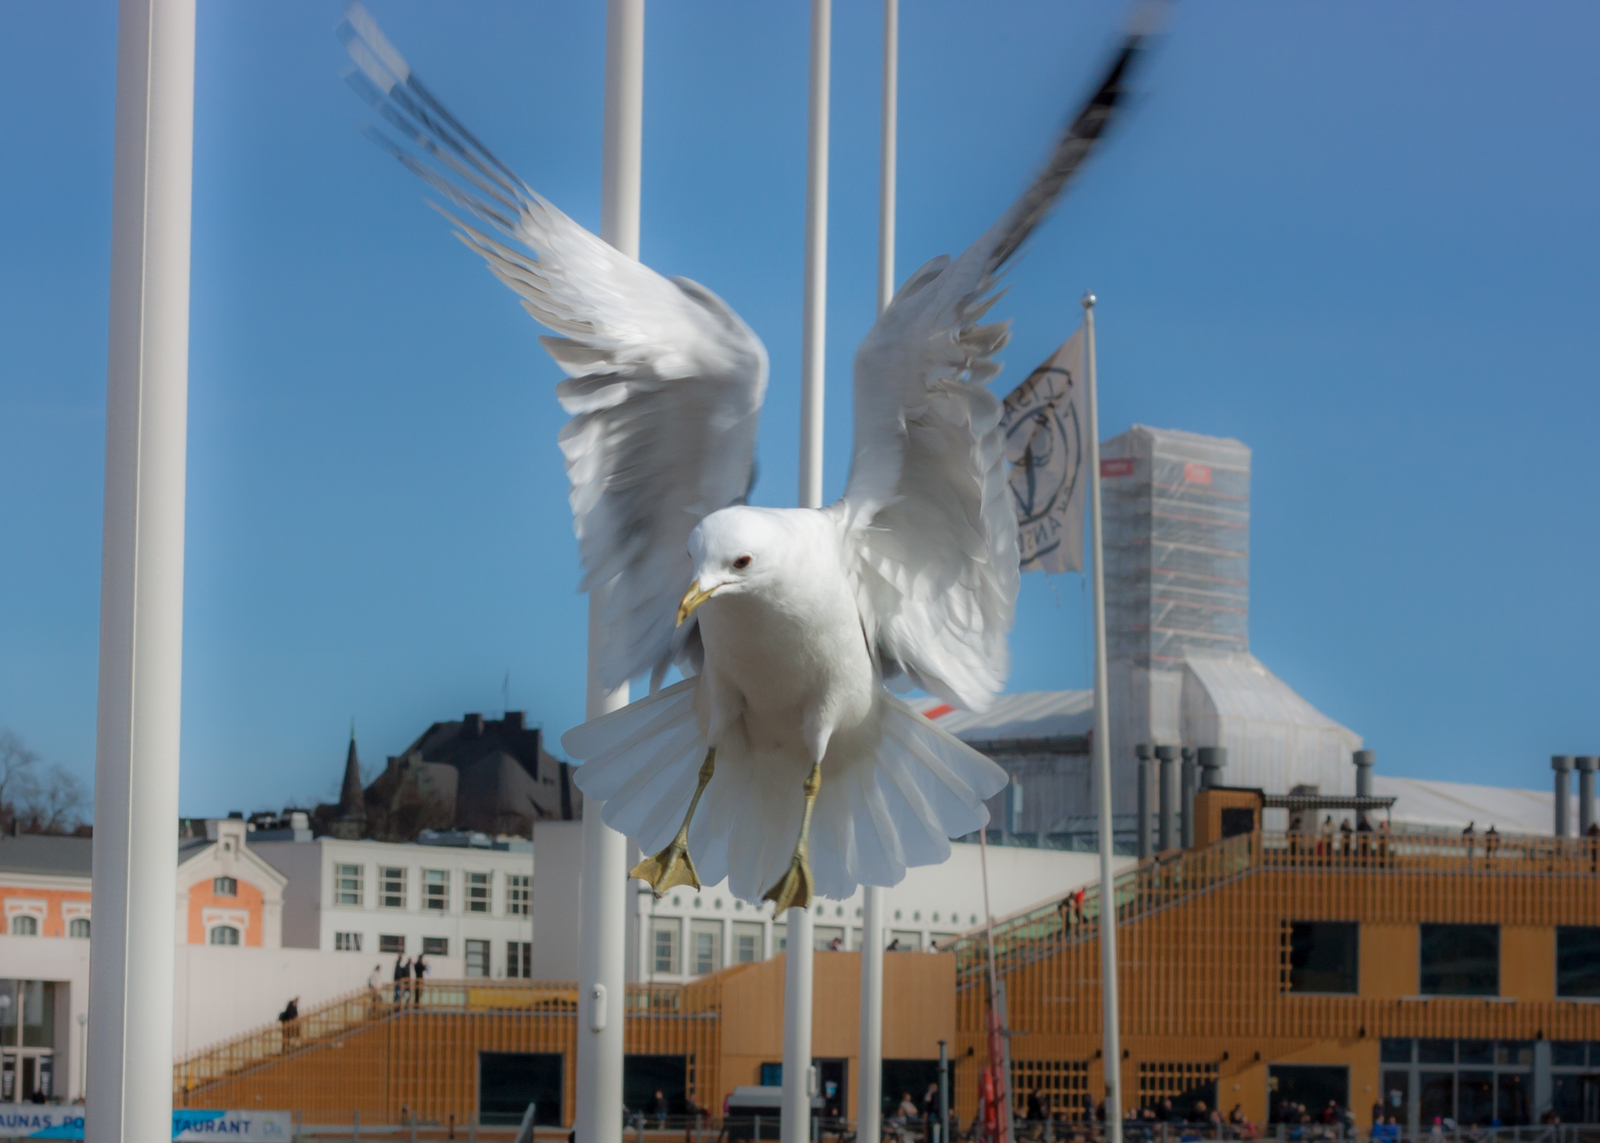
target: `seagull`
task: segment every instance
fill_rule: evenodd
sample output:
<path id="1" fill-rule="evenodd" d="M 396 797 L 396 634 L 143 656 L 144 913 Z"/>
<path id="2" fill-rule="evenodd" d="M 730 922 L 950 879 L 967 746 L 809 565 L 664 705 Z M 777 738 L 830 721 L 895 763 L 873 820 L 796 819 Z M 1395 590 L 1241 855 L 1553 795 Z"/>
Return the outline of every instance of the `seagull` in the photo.
<path id="1" fill-rule="evenodd" d="M 726 303 L 695 281 L 664 277 L 585 230 L 516 176 L 428 90 L 362 7 L 352 4 L 338 32 L 355 66 L 346 78 L 386 123 L 367 133 L 441 195 L 456 234 L 552 333 L 539 340 L 567 375 L 556 394 L 570 418 L 560 433 L 582 563 L 581 590 L 593 592 L 605 638 L 593 651 L 600 680 L 613 689 L 649 672 L 649 696 L 569 730 L 562 738 L 585 796 L 603 804 L 602 819 L 652 854 L 631 871 L 655 891 L 724 880 L 741 900 L 773 900 L 776 911 L 900 882 L 908 867 L 945 861 L 951 840 L 987 827 L 987 800 L 1006 786 L 1006 771 L 926 718 L 897 694 L 918 688 L 952 705 L 982 711 L 1004 684 L 1019 576 L 1017 526 L 1010 502 L 999 404 L 988 389 L 1010 326 L 982 320 L 998 298 L 1000 272 L 1047 214 L 1126 101 L 1128 76 L 1147 44 L 1148 30 L 1130 31 L 1089 99 L 1061 133 L 1044 167 L 1015 203 L 958 257 L 938 256 L 910 275 L 860 345 L 854 361 L 855 442 L 845 495 L 824 509 L 770 509 L 746 504 L 769 362 L 762 342 Z M 675 665 L 683 681 L 661 686 Z"/>

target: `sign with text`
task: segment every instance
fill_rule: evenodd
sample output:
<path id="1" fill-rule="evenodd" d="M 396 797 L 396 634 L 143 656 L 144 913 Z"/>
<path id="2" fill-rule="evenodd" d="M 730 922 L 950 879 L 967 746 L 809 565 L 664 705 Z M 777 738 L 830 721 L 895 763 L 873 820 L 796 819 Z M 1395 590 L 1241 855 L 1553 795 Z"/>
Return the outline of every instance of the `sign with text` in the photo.
<path id="1" fill-rule="evenodd" d="M 223 1138 L 262 1143 L 286 1143 L 292 1137 L 292 1114 L 286 1111 L 247 1111 L 175 1109 L 172 1114 L 172 1140 L 177 1141 L 207 1140 Z M 0 1108 L 0 1138 L 18 1138 L 84 1140 L 84 1118 L 81 1106 L 69 1107 L 21 1104 Z"/>

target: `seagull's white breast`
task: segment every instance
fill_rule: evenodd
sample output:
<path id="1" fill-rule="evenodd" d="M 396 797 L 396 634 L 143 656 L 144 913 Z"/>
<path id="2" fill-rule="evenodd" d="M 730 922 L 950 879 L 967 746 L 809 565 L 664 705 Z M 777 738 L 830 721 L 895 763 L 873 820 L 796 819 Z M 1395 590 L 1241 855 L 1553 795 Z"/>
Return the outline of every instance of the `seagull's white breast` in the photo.
<path id="1" fill-rule="evenodd" d="M 712 689 L 712 709 L 741 709 L 745 729 L 755 751 L 806 752 L 828 743 L 838 731 L 851 732 L 871 715 L 879 684 L 862 632 L 859 614 L 832 522 L 820 512 L 796 509 L 782 514 L 794 527 L 774 571 L 749 590 L 711 596 L 698 611 L 705 656 L 702 678 Z"/>

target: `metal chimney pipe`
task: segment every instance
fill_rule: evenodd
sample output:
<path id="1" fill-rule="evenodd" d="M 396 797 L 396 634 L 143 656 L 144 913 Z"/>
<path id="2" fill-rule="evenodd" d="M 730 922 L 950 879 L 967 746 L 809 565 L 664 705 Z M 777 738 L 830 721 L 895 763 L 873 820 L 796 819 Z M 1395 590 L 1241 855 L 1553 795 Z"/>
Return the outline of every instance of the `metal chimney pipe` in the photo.
<path id="1" fill-rule="evenodd" d="M 1140 861 L 1150 858 L 1152 841 L 1150 791 L 1151 750 L 1147 744 L 1137 744 L 1136 749 L 1137 804 L 1137 856 Z"/>
<path id="2" fill-rule="evenodd" d="M 1578 774 L 1578 793 L 1579 799 L 1578 832 L 1585 837 L 1595 823 L 1594 804 L 1594 777 L 1596 770 L 1600 768 L 1600 757 L 1592 756 L 1579 756 L 1574 759 Z"/>
<path id="3" fill-rule="evenodd" d="M 1574 756 L 1552 756 L 1551 763 L 1554 774 L 1554 812 L 1553 833 L 1555 837 L 1566 838 L 1571 836 L 1570 805 L 1570 774 L 1574 765 Z"/>
<path id="4" fill-rule="evenodd" d="M 1375 752 L 1371 750 L 1360 750 L 1353 753 L 1353 763 L 1356 768 L 1356 793 L 1358 797 L 1372 797 L 1372 776 L 1375 763 Z M 1358 823 L 1365 823 L 1369 821 L 1368 811 L 1358 810 Z"/>
<path id="5" fill-rule="evenodd" d="M 1177 752 L 1173 746 L 1158 745 L 1154 751 L 1159 764 L 1158 785 L 1159 813 L 1159 852 L 1171 851 L 1176 842 L 1175 818 L 1176 804 L 1176 768 L 1174 764 Z"/>
<path id="6" fill-rule="evenodd" d="M 1197 754 L 1197 759 L 1200 771 L 1200 789 L 1210 789 L 1222 785 L 1222 772 L 1226 764 L 1227 749 L 1222 747 L 1199 747 Z"/>
<path id="7" fill-rule="evenodd" d="M 1197 786 L 1198 769 L 1194 749 L 1185 747 L 1181 751 L 1180 784 L 1181 792 L 1179 808 L 1181 845 L 1185 849 L 1192 849 L 1194 844 L 1194 799 Z"/>

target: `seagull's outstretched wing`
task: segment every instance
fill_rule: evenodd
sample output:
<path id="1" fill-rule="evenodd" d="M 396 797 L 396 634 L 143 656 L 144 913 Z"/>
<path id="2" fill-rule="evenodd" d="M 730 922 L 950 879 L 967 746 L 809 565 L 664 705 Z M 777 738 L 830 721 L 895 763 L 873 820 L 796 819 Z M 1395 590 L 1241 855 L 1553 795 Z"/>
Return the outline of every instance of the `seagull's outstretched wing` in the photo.
<path id="1" fill-rule="evenodd" d="M 999 403 L 985 385 L 1000 369 L 993 357 L 1009 338 L 1007 324 L 979 324 L 996 298 L 997 274 L 1046 214 L 1113 119 L 1147 36 L 1130 34 L 1095 93 L 1063 133 L 1045 168 L 1016 203 L 957 259 L 938 257 L 911 275 L 866 337 L 855 355 L 855 443 L 850 480 L 843 500 L 834 506 L 853 552 L 858 601 L 869 638 L 889 679 L 898 675 L 956 705 L 983 710 L 1007 674 L 1007 646 L 1019 581 L 1016 523 L 1007 488 Z"/>
<path id="2" fill-rule="evenodd" d="M 568 376 L 556 392 L 571 418 L 559 436 L 571 485 L 570 499 L 584 568 L 582 591 L 615 582 L 605 597 L 601 621 L 610 633 L 598 671 L 606 685 L 617 686 L 648 669 L 655 685 L 675 657 L 696 668 L 698 634 L 690 623 L 674 632 L 675 613 L 693 570 L 686 539 L 703 516 L 742 500 L 752 483 L 757 424 L 767 376 L 767 355 L 760 341 L 731 308 L 705 288 L 685 279 L 668 280 L 585 230 L 523 183 L 425 88 L 364 9 L 352 3 L 338 32 L 356 66 L 348 80 L 393 130 L 367 129 L 371 136 L 454 205 L 457 234 L 517 296 L 533 318 L 562 336 L 539 339 Z"/>

